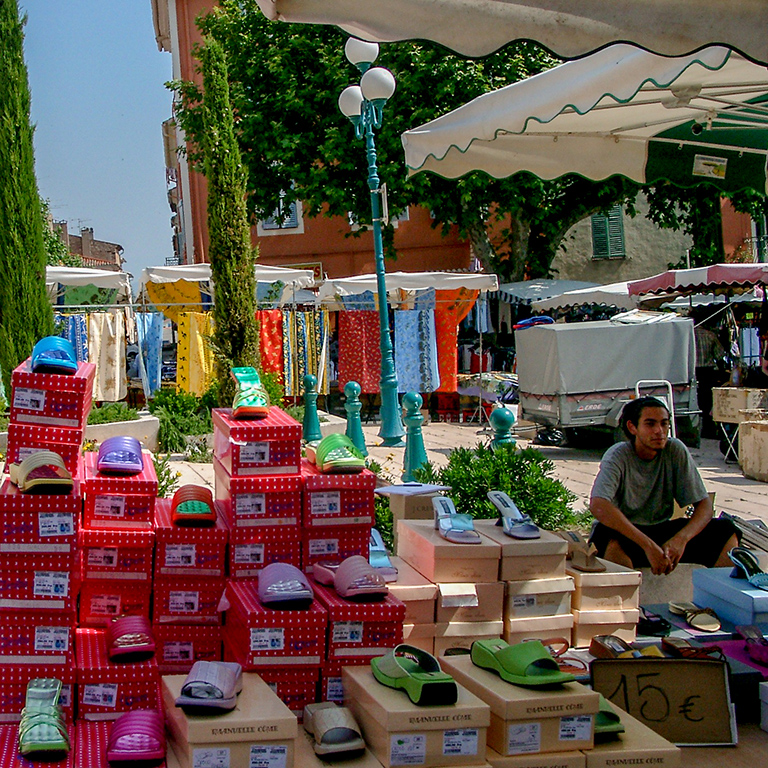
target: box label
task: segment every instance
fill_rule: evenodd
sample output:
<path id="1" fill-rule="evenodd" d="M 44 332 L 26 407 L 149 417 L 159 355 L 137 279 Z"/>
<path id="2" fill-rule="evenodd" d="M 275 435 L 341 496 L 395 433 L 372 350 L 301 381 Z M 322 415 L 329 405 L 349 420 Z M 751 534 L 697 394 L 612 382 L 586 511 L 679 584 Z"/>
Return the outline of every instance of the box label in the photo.
<path id="1" fill-rule="evenodd" d="M 269 442 L 248 442 L 240 447 L 239 458 L 240 462 L 261 464 L 269 462 Z"/>
<path id="2" fill-rule="evenodd" d="M 193 755 L 192 764 L 193 768 L 230 768 L 230 752 L 229 748 L 221 748 L 217 749 L 193 749 Z"/>
<path id="3" fill-rule="evenodd" d="M 274 746 L 254 744 L 250 749 L 250 753 L 249 768 L 286 768 L 287 764 L 287 746 L 283 745 Z"/>
<path id="4" fill-rule="evenodd" d="M 451 729 L 443 732 L 443 755 L 448 756 L 472 756 L 478 754 L 479 742 L 479 733 L 478 729 Z"/>
<path id="5" fill-rule="evenodd" d="M 50 597 L 55 597 L 59 598 L 67 596 L 69 591 L 69 572 L 34 571 L 33 593 L 35 596 Z"/>
<path id="6" fill-rule="evenodd" d="M 35 627 L 35 634 L 34 645 L 35 651 L 42 652 L 65 651 L 69 651 L 69 629 L 66 627 Z"/>
<path id="7" fill-rule="evenodd" d="M 592 717 L 588 715 L 565 717 L 560 717 L 559 736 L 559 740 L 564 741 L 586 741 L 591 739 L 592 735 Z"/>
<path id="8" fill-rule="evenodd" d="M 194 566 L 196 563 L 196 544 L 167 544 L 165 554 L 165 567 L 177 567 Z"/>
<path id="9" fill-rule="evenodd" d="M 72 685 L 67 684 L 62 686 L 61 693 L 59 699 L 59 704 L 64 708 L 70 707 L 72 700 Z"/>
<path id="10" fill-rule="evenodd" d="M 180 613 L 196 613 L 199 608 L 199 593 L 196 591 L 171 591 L 169 595 L 169 611 Z"/>
<path id="11" fill-rule="evenodd" d="M 39 411 L 43 411 L 45 408 L 46 390 L 42 390 L 25 388 L 19 388 L 13 387 L 13 407 L 15 408 Z"/>
<path id="12" fill-rule="evenodd" d="M 98 495 L 94 497 L 94 514 L 98 516 L 117 518 L 121 518 L 125 516 L 125 508 L 126 500 L 124 496 L 104 495 Z"/>
<path id="13" fill-rule="evenodd" d="M 390 762 L 392 766 L 409 765 L 423 765 L 426 761 L 426 734 L 404 733 L 406 734 L 392 734 L 390 737 Z"/>
<path id="14" fill-rule="evenodd" d="M 164 642 L 163 653 L 163 659 L 167 662 L 179 662 L 192 660 L 194 651 L 192 642 L 172 641 Z"/>
<path id="15" fill-rule="evenodd" d="M 327 681 L 327 700 L 339 703 L 343 701 L 344 695 L 341 677 L 330 677 Z"/>
<path id="16" fill-rule="evenodd" d="M 532 722 L 528 723 L 513 723 L 509 724 L 507 735 L 507 754 L 537 753 L 541 751 L 541 724 L 537 722 Z"/>
<path id="17" fill-rule="evenodd" d="M 332 633 L 332 641 L 335 643 L 345 642 L 354 643 L 360 643 L 363 639 L 363 622 L 345 621 L 341 622 L 333 622 Z"/>
<path id="18" fill-rule="evenodd" d="M 313 492 L 311 495 L 310 506 L 312 515 L 318 515 L 337 514 L 341 511 L 340 496 L 340 491 L 333 491 L 329 492 Z"/>
<path id="19" fill-rule="evenodd" d="M 537 597 L 534 595 L 518 595 L 513 597 L 512 602 L 513 609 L 516 611 L 523 611 L 536 608 L 537 604 Z"/>
<path id="20" fill-rule="evenodd" d="M 107 615 L 112 616 L 119 615 L 121 611 L 121 599 L 119 595 L 93 595 L 90 601 L 90 613 L 93 615 Z"/>
<path id="21" fill-rule="evenodd" d="M 88 705 L 113 708 L 116 706 L 118 689 L 118 684 L 113 684 L 102 683 L 98 684 L 87 684 L 83 686 L 83 704 Z"/>
<path id="22" fill-rule="evenodd" d="M 261 515 L 265 513 L 266 509 L 265 494 L 237 494 L 235 501 L 235 515 Z"/>
<path id="23" fill-rule="evenodd" d="M 40 513 L 38 516 L 38 532 L 40 537 L 61 536 L 74 535 L 74 522 L 73 515 L 68 513 Z"/>
<path id="24" fill-rule="evenodd" d="M 312 557 L 338 554 L 339 550 L 339 539 L 318 539 L 309 541 L 309 553 Z"/>
<path id="25" fill-rule="evenodd" d="M 113 567 L 117 565 L 118 559 L 118 548 L 89 548 L 87 562 L 89 566 L 96 566 Z"/>
<path id="26" fill-rule="evenodd" d="M 252 628 L 250 631 L 250 650 L 255 651 L 282 650 L 285 648 L 284 628 Z"/>
<path id="27" fill-rule="evenodd" d="M 38 447 L 20 447 L 18 450 L 18 459 L 19 463 L 30 456 L 36 453 L 46 449 Z"/>
<path id="28" fill-rule="evenodd" d="M 249 544 L 241 544 L 235 546 L 234 563 L 244 565 L 261 565 L 264 561 L 264 553 L 265 545 L 260 543 L 253 543 Z"/>

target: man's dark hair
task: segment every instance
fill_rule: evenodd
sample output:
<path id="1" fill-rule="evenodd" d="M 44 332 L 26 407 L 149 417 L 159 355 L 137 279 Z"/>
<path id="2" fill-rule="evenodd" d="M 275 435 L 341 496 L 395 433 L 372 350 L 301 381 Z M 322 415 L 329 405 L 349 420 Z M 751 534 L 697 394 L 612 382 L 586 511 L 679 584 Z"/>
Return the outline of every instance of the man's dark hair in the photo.
<path id="1" fill-rule="evenodd" d="M 636 428 L 637 426 L 643 409 L 649 407 L 656 408 L 660 407 L 665 409 L 669 415 L 669 408 L 663 401 L 656 397 L 650 396 L 646 396 L 629 401 L 624 407 L 621 413 L 620 421 L 620 425 L 625 435 L 632 441 L 634 437 L 628 429 L 628 423 L 632 423 Z"/>

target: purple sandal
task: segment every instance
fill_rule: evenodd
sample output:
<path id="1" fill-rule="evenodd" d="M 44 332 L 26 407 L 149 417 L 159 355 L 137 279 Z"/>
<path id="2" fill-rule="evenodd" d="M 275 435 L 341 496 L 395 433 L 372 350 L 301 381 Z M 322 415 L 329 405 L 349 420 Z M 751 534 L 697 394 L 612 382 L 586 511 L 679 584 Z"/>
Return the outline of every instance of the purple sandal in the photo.
<path id="1" fill-rule="evenodd" d="M 97 467 L 99 472 L 111 474 L 130 475 L 139 474 L 143 469 L 143 459 L 141 445 L 136 438 L 128 436 L 115 436 L 107 438 L 99 447 Z"/>
<path id="2" fill-rule="evenodd" d="M 114 722 L 109 735 L 107 751 L 107 760 L 111 763 L 161 762 L 166 757 L 166 744 L 163 715 L 157 710 L 133 710 L 124 713 Z"/>
<path id="3" fill-rule="evenodd" d="M 281 609 L 305 609 L 311 606 L 314 596 L 313 591 L 306 576 L 299 568 L 287 563 L 271 563 L 259 572 L 258 583 L 258 593 L 260 602 L 266 607 Z"/>

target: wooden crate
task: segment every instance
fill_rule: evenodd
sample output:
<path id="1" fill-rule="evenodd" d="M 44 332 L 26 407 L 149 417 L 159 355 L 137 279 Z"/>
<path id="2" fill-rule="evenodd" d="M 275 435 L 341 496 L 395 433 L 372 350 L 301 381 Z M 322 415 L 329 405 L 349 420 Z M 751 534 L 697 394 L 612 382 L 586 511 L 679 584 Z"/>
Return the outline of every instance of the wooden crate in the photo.
<path id="1" fill-rule="evenodd" d="M 739 411 L 749 409 L 764 409 L 768 404 L 768 390 L 756 388 L 730 387 L 718 387 L 712 389 L 713 403 L 712 414 L 714 422 L 739 423 L 743 420 L 740 415 Z"/>

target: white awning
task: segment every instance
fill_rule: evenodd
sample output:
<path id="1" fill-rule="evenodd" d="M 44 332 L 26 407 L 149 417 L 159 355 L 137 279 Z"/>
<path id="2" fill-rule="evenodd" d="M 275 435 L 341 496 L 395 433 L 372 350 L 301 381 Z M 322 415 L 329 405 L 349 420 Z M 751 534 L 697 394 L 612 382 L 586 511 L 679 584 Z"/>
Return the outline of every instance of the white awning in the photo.
<path id="1" fill-rule="evenodd" d="M 386 274 L 386 286 L 388 294 L 397 290 L 414 291 L 431 289 L 442 290 L 450 290 L 465 288 L 469 290 L 489 291 L 498 290 L 498 277 L 494 274 L 434 272 L 392 272 Z M 375 274 L 325 280 L 319 288 L 319 300 L 331 300 L 336 297 L 356 295 L 368 291 L 377 292 L 377 279 Z"/>

